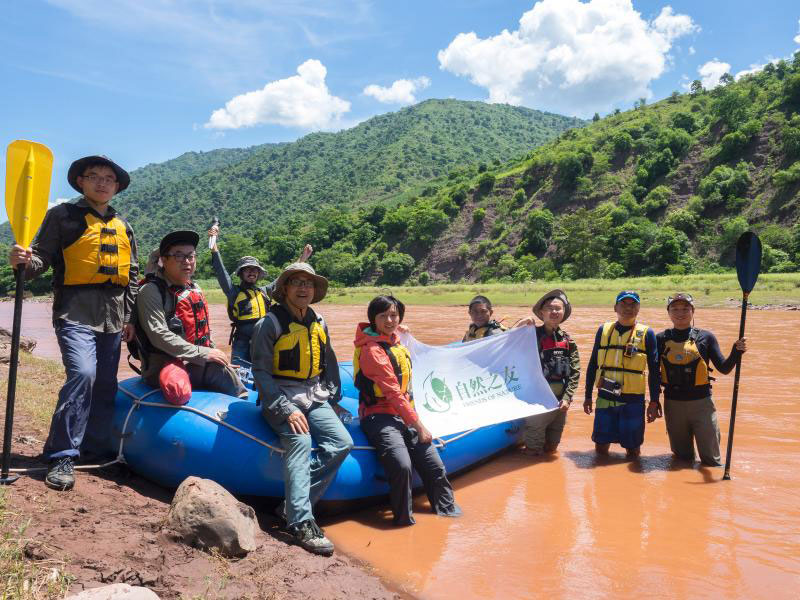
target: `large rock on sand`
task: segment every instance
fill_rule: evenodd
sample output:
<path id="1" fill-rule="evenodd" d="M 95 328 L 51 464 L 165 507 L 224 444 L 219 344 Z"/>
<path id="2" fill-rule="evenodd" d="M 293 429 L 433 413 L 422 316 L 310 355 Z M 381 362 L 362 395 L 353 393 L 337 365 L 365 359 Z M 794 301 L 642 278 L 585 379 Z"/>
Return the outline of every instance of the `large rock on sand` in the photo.
<path id="1" fill-rule="evenodd" d="M 169 535 L 186 544 L 206 550 L 216 548 L 224 557 L 242 557 L 257 547 L 256 536 L 259 529 L 254 509 L 249 506 L 236 500 L 228 491 L 214 481 L 195 477 L 189 477 L 181 483 L 174 496 L 165 525 Z"/>
<path id="2" fill-rule="evenodd" d="M 0 363 L 9 363 L 10 356 L 12 332 L 0 326 Z M 36 345 L 36 341 L 31 338 L 20 336 L 20 350 L 30 353 L 32 352 Z"/>
<path id="3" fill-rule="evenodd" d="M 159 596 L 147 588 L 143 587 L 132 586 L 124 583 L 118 583 L 111 585 L 88 589 L 74 595 L 68 596 L 65 600 L 159 600 Z"/>

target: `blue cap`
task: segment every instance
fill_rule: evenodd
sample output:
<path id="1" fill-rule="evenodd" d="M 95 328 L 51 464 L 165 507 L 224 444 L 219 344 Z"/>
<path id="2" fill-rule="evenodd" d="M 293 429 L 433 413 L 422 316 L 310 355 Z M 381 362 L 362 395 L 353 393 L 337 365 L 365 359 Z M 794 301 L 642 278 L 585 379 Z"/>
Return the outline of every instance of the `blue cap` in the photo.
<path id="1" fill-rule="evenodd" d="M 621 301 L 626 298 L 630 298 L 634 300 L 638 303 L 640 303 L 640 298 L 637 292 L 633 291 L 622 291 L 616 296 L 615 305 Z"/>

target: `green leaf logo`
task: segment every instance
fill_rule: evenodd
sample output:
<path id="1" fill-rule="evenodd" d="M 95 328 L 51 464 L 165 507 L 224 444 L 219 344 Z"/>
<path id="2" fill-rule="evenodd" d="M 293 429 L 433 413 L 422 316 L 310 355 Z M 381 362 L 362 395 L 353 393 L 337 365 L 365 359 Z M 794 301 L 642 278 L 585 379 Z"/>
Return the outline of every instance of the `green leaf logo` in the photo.
<path id="1" fill-rule="evenodd" d="M 423 383 L 424 393 L 423 405 L 429 410 L 433 412 L 446 412 L 450 409 L 453 399 L 452 394 L 444 379 L 435 377 L 433 372 L 430 372 Z"/>

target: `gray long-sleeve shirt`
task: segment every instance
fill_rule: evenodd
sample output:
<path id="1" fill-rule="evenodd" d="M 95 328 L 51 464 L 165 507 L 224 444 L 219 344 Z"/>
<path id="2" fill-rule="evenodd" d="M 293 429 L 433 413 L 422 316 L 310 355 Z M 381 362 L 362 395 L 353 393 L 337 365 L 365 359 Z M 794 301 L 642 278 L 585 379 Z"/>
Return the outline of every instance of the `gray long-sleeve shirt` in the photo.
<path id="1" fill-rule="evenodd" d="M 305 388 L 313 392 L 308 396 L 315 396 L 314 401 L 323 402 L 327 400 L 332 404 L 338 404 L 341 398 L 341 384 L 337 359 L 331 345 L 327 326 L 322 318 L 309 308 L 304 319 L 297 322 L 307 327 L 316 319 L 320 321 L 329 341 L 326 345 L 325 366 L 320 378 L 312 378 L 303 382 L 291 382 L 273 377 L 274 346 L 281 333 L 277 330 L 273 319 L 265 318 L 259 321 L 255 328 L 251 344 L 252 372 L 264 416 L 270 423 L 279 424 L 284 422 L 288 416 L 297 410 L 299 406 L 298 402 L 289 397 L 295 388 Z M 327 393 L 320 394 L 312 391 L 321 385 Z"/>
<path id="2" fill-rule="evenodd" d="M 226 269 L 219 252 L 212 252 L 212 266 L 214 270 L 216 278 L 229 303 L 235 300 L 243 286 L 234 284 L 229 274 Z M 265 293 L 270 299 L 272 298 L 276 282 L 274 281 L 264 287 L 253 286 L 254 289 L 259 289 Z"/>
<path id="3" fill-rule="evenodd" d="M 146 381 L 156 377 L 165 363 L 174 358 L 201 365 L 207 361 L 210 347 L 195 345 L 169 329 L 166 320 L 166 314 L 174 312 L 175 306 L 175 300 L 174 295 L 168 292 L 163 298 L 157 283 L 150 282 L 143 285 L 139 292 L 136 304 L 137 312 L 137 322 L 153 346 L 165 354 L 150 354 L 146 370 L 142 374 Z M 155 276 L 164 279 L 160 273 Z"/>
<path id="4" fill-rule="evenodd" d="M 130 322 L 137 292 L 139 271 L 137 247 L 132 227 L 110 205 L 102 216 L 89 206 L 83 197 L 75 203 L 60 204 L 48 210 L 41 227 L 32 244 L 32 258 L 25 271 L 25 279 L 32 279 L 47 271 L 52 265 L 54 298 L 53 309 L 53 321 L 60 319 L 85 325 L 98 332 L 105 333 L 115 333 L 121 331 L 124 324 Z M 63 249 L 76 241 L 85 229 L 85 216 L 89 212 L 107 222 L 116 217 L 125 224 L 125 232 L 130 242 L 131 256 L 128 285 L 124 287 L 109 285 L 97 285 L 89 287 L 63 285 L 65 268 Z"/>

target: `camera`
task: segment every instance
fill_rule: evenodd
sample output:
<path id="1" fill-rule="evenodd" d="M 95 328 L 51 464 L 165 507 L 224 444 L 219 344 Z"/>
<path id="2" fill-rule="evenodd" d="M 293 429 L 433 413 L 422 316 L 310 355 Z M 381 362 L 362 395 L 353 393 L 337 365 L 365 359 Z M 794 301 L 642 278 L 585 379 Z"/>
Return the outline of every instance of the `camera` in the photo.
<path id="1" fill-rule="evenodd" d="M 601 377 L 598 386 L 600 393 L 605 392 L 607 396 L 609 394 L 616 396 L 621 396 L 622 385 L 618 382 L 614 380 L 605 377 Z"/>

